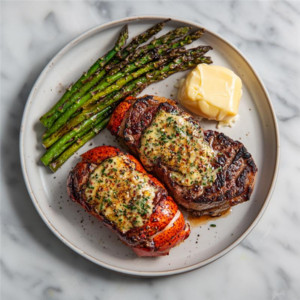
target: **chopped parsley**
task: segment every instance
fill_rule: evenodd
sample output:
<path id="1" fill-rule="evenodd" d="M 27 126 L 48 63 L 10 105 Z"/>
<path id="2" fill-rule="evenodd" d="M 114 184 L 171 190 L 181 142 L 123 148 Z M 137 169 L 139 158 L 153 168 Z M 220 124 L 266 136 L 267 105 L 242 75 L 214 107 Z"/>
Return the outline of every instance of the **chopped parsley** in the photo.
<path id="1" fill-rule="evenodd" d="M 206 186 L 213 183 L 216 177 L 216 171 L 213 166 L 215 156 L 214 152 L 208 143 L 204 139 L 203 133 L 198 123 L 195 123 L 192 118 L 181 115 L 176 111 L 168 112 L 164 110 L 160 110 L 156 115 L 153 122 L 143 134 L 141 140 L 141 146 L 140 150 L 143 156 L 143 160 L 147 161 L 149 165 L 154 164 L 159 160 L 162 164 L 167 165 L 171 171 L 170 177 L 179 184 L 189 186 L 196 184 Z"/>

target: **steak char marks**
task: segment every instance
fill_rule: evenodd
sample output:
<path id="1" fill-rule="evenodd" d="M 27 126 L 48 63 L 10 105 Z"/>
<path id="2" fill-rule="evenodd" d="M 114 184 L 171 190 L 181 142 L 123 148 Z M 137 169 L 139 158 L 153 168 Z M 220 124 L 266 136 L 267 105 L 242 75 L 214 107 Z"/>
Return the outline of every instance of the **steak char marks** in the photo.
<path id="1" fill-rule="evenodd" d="M 213 150 L 214 158 L 211 163 L 211 167 L 215 172 L 214 180 L 209 184 L 203 185 L 198 183 L 187 186 L 181 184 L 170 175 L 175 170 L 159 158 L 153 164 L 145 163 L 142 158 L 143 154 L 141 151 L 141 142 L 143 135 L 151 125 L 153 120 L 159 112 L 163 110 L 169 113 L 176 113 L 182 116 L 192 124 L 199 127 L 199 121 L 180 109 L 174 101 L 164 98 L 153 96 L 145 96 L 141 98 L 130 98 L 125 100 L 118 106 L 113 115 L 108 127 L 113 134 L 118 136 L 121 140 L 135 156 L 140 158 L 145 168 L 164 183 L 174 200 L 196 216 L 206 215 L 215 216 L 219 216 L 232 206 L 248 200 L 253 190 L 257 168 L 251 155 L 247 150 L 242 143 L 233 140 L 222 133 L 210 130 L 202 131 L 204 141 Z"/>

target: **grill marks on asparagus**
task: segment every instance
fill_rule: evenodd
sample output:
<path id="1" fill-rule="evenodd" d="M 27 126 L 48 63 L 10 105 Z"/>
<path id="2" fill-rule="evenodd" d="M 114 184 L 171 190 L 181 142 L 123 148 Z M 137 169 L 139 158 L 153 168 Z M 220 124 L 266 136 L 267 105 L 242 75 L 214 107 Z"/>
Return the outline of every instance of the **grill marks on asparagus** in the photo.
<path id="1" fill-rule="evenodd" d="M 106 70 L 109 70 L 108 75 L 113 75 L 130 63 L 137 63 L 137 59 L 149 61 L 151 60 L 147 60 L 147 54 L 156 55 L 151 59 L 155 58 L 157 59 L 161 55 L 165 55 L 167 50 L 174 49 L 184 45 L 190 43 L 190 38 L 186 40 L 187 41 L 180 46 L 178 39 L 183 39 L 186 35 L 190 28 L 188 27 L 182 27 L 172 31 L 168 33 L 162 37 L 152 40 L 152 42 L 137 49 L 136 51 L 129 55 L 115 67 L 110 70 L 106 66 Z"/>
<path id="2" fill-rule="evenodd" d="M 166 23 L 170 21 L 170 19 L 168 19 L 156 24 L 155 25 L 139 35 L 133 38 L 131 42 L 121 51 L 117 54 L 117 58 L 115 59 L 123 60 L 139 46 L 146 42 L 151 38 L 157 33 L 162 30 L 165 24 Z"/>
<path id="3" fill-rule="evenodd" d="M 146 45 L 142 45 L 163 28 L 167 20 L 155 25 L 141 34 L 133 38 L 131 42 L 124 48 L 124 38 L 128 38 L 128 30 L 124 27 L 113 49 L 108 52 L 111 56 L 106 62 L 96 68 L 96 63 L 67 91 L 54 107 L 41 118 L 41 122 L 47 127 L 44 122 L 50 127 L 43 136 L 43 144 L 47 150 L 40 160 L 54 172 L 75 152 L 104 128 L 115 106 L 127 96 L 131 95 L 136 96 L 145 88 L 152 83 L 162 80 L 179 71 L 183 71 L 193 67 L 200 63 L 212 63 L 211 59 L 203 54 L 212 49 L 209 45 L 186 50 L 183 47 L 200 38 L 204 32 L 203 28 L 190 33 L 190 27 L 181 27 L 173 30 L 160 37 L 155 38 Z"/>

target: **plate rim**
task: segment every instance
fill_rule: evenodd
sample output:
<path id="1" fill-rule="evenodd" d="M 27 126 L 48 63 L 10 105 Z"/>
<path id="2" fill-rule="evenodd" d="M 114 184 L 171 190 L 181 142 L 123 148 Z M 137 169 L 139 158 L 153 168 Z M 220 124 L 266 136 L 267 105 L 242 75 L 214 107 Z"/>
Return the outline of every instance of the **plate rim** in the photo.
<path id="1" fill-rule="evenodd" d="M 44 222 L 51 231 L 66 245 L 74 251 L 92 262 L 102 267 L 121 273 L 131 275 L 146 277 L 154 277 L 172 275 L 187 272 L 204 266 L 216 260 L 229 252 L 245 239 L 258 223 L 265 211 L 269 203 L 274 190 L 278 175 L 280 152 L 280 142 L 278 125 L 274 109 L 267 90 L 264 85 L 260 77 L 254 69 L 241 51 L 221 36 L 203 26 L 198 23 L 173 16 L 155 15 L 146 15 L 144 16 L 133 16 L 123 18 L 97 25 L 85 31 L 70 41 L 52 57 L 38 77 L 34 84 L 28 97 L 24 109 L 20 128 L 19 145 L 20 160 L 22 172 L 27 190 L 32 201 L 37 211 Z M 207 32 L 219 39 L 233 49 L 243 60 L 247 65 L 261 87 L 267 101 L 271 114 L 275 136 L 276 151 L 274 171 L 272 181 L 268 193 L 262 206 L 254 220 L 241 236 L 231 244 L 220 252 L 201 262 L 188 266 L 166 271 L 137 271 L 111 265 L 103 261 L 100 261 L 91 255 L 86 253 L 71 242 L 59 232 L 43 212 L 35 196 L 27 173 L 26 164 L 26 160 L 24 150 L 24 125 L 28 117 L 28 114 L 34 94 L 37 89 L 39 84 L 56 60 L 60 59 L 66 52 L 84 39 L 96 33 L 115 26 L 121 25 L 125 22 L 129 23 L 138 20 L 151 20 L 160 21 L 170 19 L 176 22 L 188 24 L 195 27 L 204 27 Z"/>

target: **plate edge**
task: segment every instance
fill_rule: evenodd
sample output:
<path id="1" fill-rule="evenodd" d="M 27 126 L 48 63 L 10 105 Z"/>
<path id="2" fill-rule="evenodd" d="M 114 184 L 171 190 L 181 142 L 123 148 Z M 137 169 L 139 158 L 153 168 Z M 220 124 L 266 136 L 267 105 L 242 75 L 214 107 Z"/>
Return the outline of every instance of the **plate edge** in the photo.
<path id="1" fill-rule="evenodd" d="M 138 20 L 153 20 L 157 21 L 162 20 L 169 19 L 171 16 L 153 15 L 146 15 L 144 16 L 133 16 L 120 19 L 98 25 L 87 30 L 69 42 L 58 52 L 54 56 L 48 63 L 38 77 L 33 86 L 26 102 L 23 113 L 20 130 L 19 145 L 20 156 L 22 172 L 26 186 L 32 201 L 40 216 L 52 232 L 65 244 L 73 250 L 87 259 L 101 266 L 111 270 L 130 275 L 136 275 L 146 277 L 152 277 L 172 275 L 190 271 L 204 266 L 212 262 L 221 257 L 237 246 L 241 241 L 245 239 L 258 223 L 265 211 L 270 201 L 276 182 L 278 175 L 280 151 L 280 144 L 278 126 L 275 112 L 268 93 L 264 85 L 259 76 L 245 57 L 244 54 L 229 42 L 219 35 L 210 30 L 205 27 L 207 32 L 221 40 L 235 51 L 246 63 L 259 83 L 266 97 L 270 109 L 275 130 L 276 146 L 276 163 L 274 169 L 272 182 L 265 201 L 257 216 L 245 232 L 232 244 L 217 254 L 200 263 L 195 264 L 191 266 L 168 271 L 141 272 L 124 269 L 116 267 L 103 263 L 79 249 L 58 232 L 49 220 L 44 215 L 41 208 L 38 204 L 31 188 L 26 170 L 26 166 L 23 148 L 24 138 L 24 134 L 23 130 L 30 105 L 30 99 L 32 98 L 37 86 L 47 72 L 49 66 L 62 56 L 67 50 L 78 43 L 84 38 L 86 38 L 94 33 L 94 31 L 101 31 L 114 26 L 119 25 L 125 22 L 132 22 Z M 171 20 L 181 23 L 189 24 L 195 27 L 204 27 L 196 22 L 194 22 L 172 16 Z"/>

